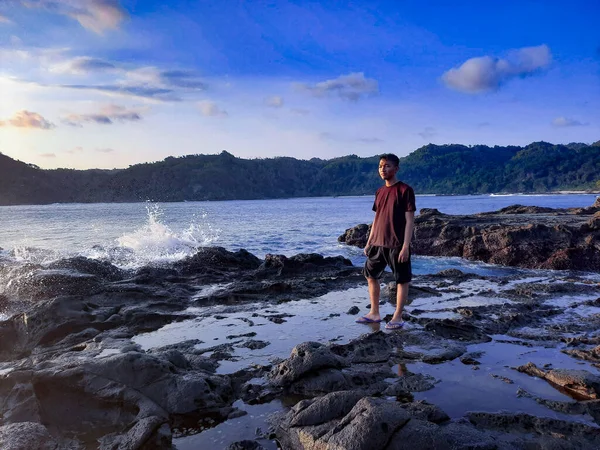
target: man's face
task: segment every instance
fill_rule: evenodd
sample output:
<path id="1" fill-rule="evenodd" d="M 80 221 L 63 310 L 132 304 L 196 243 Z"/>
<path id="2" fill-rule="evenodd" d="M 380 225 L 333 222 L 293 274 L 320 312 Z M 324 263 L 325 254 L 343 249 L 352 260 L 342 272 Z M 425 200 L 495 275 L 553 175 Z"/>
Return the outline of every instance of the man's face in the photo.
<path id="1" fill-rule="evenodd" d="M 383 180 L 388 180 L 393 179 L 396 174 L 398 170 L 398 166 L 394 165 L 393 163 L 389 162 L 385 159 L 381 159 L 379 163 L 379 174 Z"/>

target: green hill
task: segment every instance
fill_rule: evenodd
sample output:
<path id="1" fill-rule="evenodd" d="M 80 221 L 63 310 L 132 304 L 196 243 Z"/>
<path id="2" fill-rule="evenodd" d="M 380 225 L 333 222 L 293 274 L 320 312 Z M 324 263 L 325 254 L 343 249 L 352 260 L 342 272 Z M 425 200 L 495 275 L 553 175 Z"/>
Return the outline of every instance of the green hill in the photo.
<path id="1" fill-rule="evenodd" d="M 139 164 L 118 170 L 43 170 L 35 166 L 14 160 L 0 153 L 0 205 L 23 204 L 41 204 L 59 202 L 106 202 L 252 199 L 371 194 L 382 184 L 377 172 L 378 156 L 363 158 L 353 155 L 327 160 L 314 158 L 308 161 L 285 157 L 261 159 L 240 159 L 226 152 L 216 155 L 192 155 L 167 158 L 161 162 Z M 537 142 L 524 147 L 502 146 L 426 145 L 401 159 L 399 178 L 413 186 L 418 194 L 465 194 L 511 192 L 546 192 L 560 190 L 600 190 L 600 141 L 590 145 L 575 143 L 564 145 Z"/>

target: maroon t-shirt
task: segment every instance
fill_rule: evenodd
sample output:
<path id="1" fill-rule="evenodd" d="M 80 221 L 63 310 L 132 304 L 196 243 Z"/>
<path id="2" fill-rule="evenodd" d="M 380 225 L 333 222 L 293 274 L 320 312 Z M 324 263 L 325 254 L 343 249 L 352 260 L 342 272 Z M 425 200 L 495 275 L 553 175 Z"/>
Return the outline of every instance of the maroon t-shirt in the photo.
<path id="1" fill-rule="evenodd" d="M 375 218 L 373 223 L 371 232 L 370 245 L 392 248 L 402 247 L 404 240 L 404 235 L 406 224 L 405 212 L 416 211 L 415 195 L 411 186 L 399 181 L 390 187 L 383 186 L 376 191 L 373 207 L 373 211 L 375 211 Z"/>

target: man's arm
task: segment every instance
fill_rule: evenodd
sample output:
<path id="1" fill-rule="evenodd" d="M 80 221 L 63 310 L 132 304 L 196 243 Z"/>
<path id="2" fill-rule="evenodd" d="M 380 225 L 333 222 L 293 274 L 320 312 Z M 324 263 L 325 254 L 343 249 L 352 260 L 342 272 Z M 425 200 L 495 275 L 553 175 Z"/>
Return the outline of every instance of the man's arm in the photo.
<path id="1" fill-rule="evenodd" d="M 398 258 L 399 262 L 404 262 L 408 261 L 409 257 L 409 252 L 410 244 L 412 239 L 414 227 L 414 211 L 405 211 L 405 217 L 406 223 L 404 235 L 404 242 Z"/>
<path id="2" fill-rule="evenodd" d="M 366 244 L 363 250 L 364 255 L 367 256 L 368 256 L 367 253 L 370 246 L 371 236 L 371 232 L 369 232 L 369 236 Z M 373 229 L 369 230 L 372 231 L 372 230 Z M 372 223 L 371 226 L 372 228 Z"/>

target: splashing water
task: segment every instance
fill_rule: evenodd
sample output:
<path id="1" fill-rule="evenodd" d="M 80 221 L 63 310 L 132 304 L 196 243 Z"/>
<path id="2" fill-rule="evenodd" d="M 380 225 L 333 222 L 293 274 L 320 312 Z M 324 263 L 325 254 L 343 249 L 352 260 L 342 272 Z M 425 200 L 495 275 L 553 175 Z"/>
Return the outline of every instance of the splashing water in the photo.
<path id="1" fill-rule="evenodd" d="M 164 213 L 158 204 L 150 204 L 146 206 L 148 221 L 143 226 L 131 233 L 122 234 L 117 240 L 120 249 L 125 251 L 120 252 L 120 261 L 110 261 L 120 266 L 130 268 L 139 267 L 145 265 L 153 265 L 176 261 L 194 254 L 200 247 L 208 245 L 219 239 L 220 230 L 214 228 L 206 221 L 207 214 L 194 215 L 194 219 L 187 229 L 177 232 L 172 230 L 163 220 Z M 109 259 L 115 259 L 115 251 Z"/>

